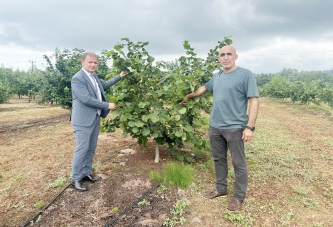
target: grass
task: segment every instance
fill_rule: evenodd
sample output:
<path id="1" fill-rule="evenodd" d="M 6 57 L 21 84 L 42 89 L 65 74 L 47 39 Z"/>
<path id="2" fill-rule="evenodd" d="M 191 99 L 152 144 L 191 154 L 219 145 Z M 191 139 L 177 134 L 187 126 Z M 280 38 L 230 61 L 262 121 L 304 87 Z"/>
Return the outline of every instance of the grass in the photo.
<path id="1" fill-rule="evenodd" d="M 39 201 L 35 203 L 34 206 L 35 208 L 39 210 L 43 208 L 44 204 L 44 201 Z"/>
<path id="2" fill-rule="evenodd" d="M 194 178 L 194 173 L 195 169 L 191 166 L 182 164 L 183 163 L 170 162 L 163 166 L 163 168 L 162 173 L 158 173 L 154 171 L 151 171 L 149 175 L 150 175 L 150 179 L 156 182 L 162 183 L 166 185 L 173 185 L 183 189 L 186 188 L 194 182 L 195 176 Z"/>
<path id="3" fill-rule="evenodd" d="M 310 192 L 310 188 L 309 187 L 305 187 L 301 185 L 295 185 L 297 186 L 292 186 L 293 191 L 298 194 L 301 195 L 306 195 Z"/>
<path id="4" fill-rule="evenodd" d="M 266 102 L 260 108 L 254 140 L 246 144 L 246 153 L 249 171 L 249 183 L 248 194 L 242 209 L 236 212 L 228 212 L 225 207 L 233 192 L 232 184 L 234 180 L 231 164 L 228 177 L 230 193 L 228 197 L 215 200 L 205 200 L 201 195 L 214 184 L 215 177 L 214 172 L 214 164 L 213 160 L 207 161 L 201 157 L 194 169 L 186 173 L 180 170 L 174 171 L 179 168 L 171 168 L 170 172 L 176 172 L 197 177 L 194 181 L 195 188 L 194 193 L 185 195 L 191 202 L 190 209 L 191 213 L 187 212 L 174 221 L 192 220 L 193 216 L 198 217 L 209 226 L 208 222 L 212 226 L 331 226 L 332 221 L 333 185 L 330 169 L 331 165 L 333 140 L 330 133 L 325 135 L 325 131 L 329 132 L 331 125 L 331 120 L 322 122 L 329 127 L 320 127 L 320 123 L 323 119 L 322 115 L 315 115 L 315 109 L 310 111 L 311 116 L 304 114 L 305 107 L 293 108 L 287 103 Z M 3 201 L 9 201 L 5 205 L 9 212 L 13 213 L 17 210 L 23 213 L 32 207 L 43 208 L 42 203 L 35 202 L 43 199 L 49 201 L 54 195 L 53 190 L 47 190 L 45 186 L 48 182 L 40 184 L 44 192 L 29 185 L 29 191 L 20 190 L 30 176 L 31 167 L 35 163 L 39 170 L 41 165 L 31 154 L 28 158 L 29 168 L 24 168 L 23 164 L 16 169 L 23 169 L 24 173 L 16 171 L 10 173 L 2 171 L 2 185 L 1 189 Z M 162 173 L 151 172 L 151 178 L 164 183 L 167 173 L 164 166 Z M 156 191 L 156 196 L 163 197 L 163 201 L 169 200 L 165 186 L 161 185 Z M 186 177 L 170 174 L 169 180 L 175 178 L 172 182 L 187 182 Z M 111 204 L 111 208 L 114 207 L 113 212 L 119 212 L 118 204 Z M 16 154 L 20 149 L 13 147 L 8 148 Z M 27 204 L 23 209 L 18 201 L 23 201 Z M 18 156 L 27 157 L 22 151 Z M 45 191 L 50 192 L 51 196 L 46 195 Z M 186 192 L 193 190 L 192 185 Z M 211 155 L 207 153 L 207 157 L 211 160 Z M 175 163 L 183 167 L 180 162 Z M 99 163 L 94 166 L 99 168 Z M 190 220 L 187 215 L 192 215 Z M 132 167 L 128 170 L 133 171 Z"/>
<path id="5" fill-rule="evenodd" d="M 255 134 L 255 139 L 251 142 L 246 144 L 246 153 L 249 171 L 249 183 L 252 192 L 260 191 L 264 190 L 266 193 L 261 197 L 252 197 L 250 201 L 247 201 L 247 207 L 243 207 L 244 212 L 233 214 L 226 211 L 223 217 L 237 226 L 246 226 L 245 221 L 247 218 L 248 226 L 259 226 L 259 223 L 264 220 L 271 223 L 277 223 L 282 226 L 289 226 L 293 223 L 297 223 L 304 219 L 307 214 L 311 217 L 323 205 L 318 201 L 324 201 L 329 206 L 330 202 L 322 198 L 333 198 L 333 187 L 329 186 L 322 188 L 326 178 L 319 174 L 314 168 L 314 164 L 313 156 L 329 161 L 329 157 L 330 153 L 323 150 L 319 153 L 310 153 L 314 156 L 309 155 L 309 144 L 302 143 L 302 137 L 300 138 L 290 135 L 288 126 L 284 126 L 285 123 L 274 117 L 266 117 L 270 114 L 265 113 L 265 117 L 258 118 Z M 320 132 L 312 129 L 313 136 L 322 139 L 327 144 L 333 144 L 330 138 L 320 137 Z M 305 213 L 296 212 L 299 206 L 305 208 Z M 228 176 L 228 180 L 232 181 L 233 176 L 231 171 Z M 252 213 L 251 217 L 246 217 L 246 213 Z M 276 218 L 277 213 L 283 214 Z M 283 103 L 281 109 L 286 107 Z M 321 144 L 321 141 L 316 142 Z M 320 222 L 313 222 L 318 224 Z M 304 119 L 309 117 L 305 116 Z"/>
<path id="6" fill-rule="evenodd" d="M 48 184 L 48 186 L 47 184 L 48 188 L 59 188 L 65 185 L 67 180 L 67 178 L 62 176 L 63 177 L 61 177 L 57 179 L 53 182 Z"/>

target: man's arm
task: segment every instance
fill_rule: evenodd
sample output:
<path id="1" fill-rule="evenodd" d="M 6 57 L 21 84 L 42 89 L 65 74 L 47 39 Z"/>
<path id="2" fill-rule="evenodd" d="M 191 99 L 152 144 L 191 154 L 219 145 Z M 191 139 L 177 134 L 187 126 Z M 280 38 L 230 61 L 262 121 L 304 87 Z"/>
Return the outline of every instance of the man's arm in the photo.
<path id="1" fill-rule="evenodd" d="M 104 81 L 100 79 L 101 83 L 102 83 L 103 89 L 106 89 L 112 86 L 117 83 L 117 82 L 121 80 L 121 78 L 129 74 L 128 73 L 127 71 L 122 71 L 122 72 L 113 78 L 109 80 L 105 81 Z"/>
<path id="2" fill-rule="evenodd" d="M 259 98 L 257 97 L 250 97 L 249 100 L 250 105 L 249 108 L 249 114 L 248 114 L 249 116 L 247 125 L 253 127 L 255 127 L 256 119 L 258 114 L 259 104 Z"/>
<path id="3" fill-rule="evenodd" d="M 259 98 L 257 97 L 250 97 L 249 100 L 250 105 L 249 108 L 249 112 L 248 116 L 249 116 L 247 124 L 247 126 L 254 127 L 255 127 L 256 119 L 258 114 L 259 104 Z M 246 142 L 249 141 L 253 138 L 254 134 L 254 132 L 247 128 L 245 128 L 242 135 L 242 139 Z"/>
<path id="4" fill-rule="evenodd" d="M 200 95 L 204 94 L 207 90 L 205 86 L 202 86 L 200 87 L 196 90 L 193 92 L 186 95 L 180 103 L 181 104 L 186 104 L 186 101 L 191 98 L 194 97 L 200 96 Z"/>

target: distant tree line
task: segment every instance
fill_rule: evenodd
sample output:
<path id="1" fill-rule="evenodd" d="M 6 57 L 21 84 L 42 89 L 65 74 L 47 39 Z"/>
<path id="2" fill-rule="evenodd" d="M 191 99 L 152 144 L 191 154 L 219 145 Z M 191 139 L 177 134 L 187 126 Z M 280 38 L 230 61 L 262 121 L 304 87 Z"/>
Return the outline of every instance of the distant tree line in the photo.
<path id="1" fill-rule="evenodd" d="M 6 68 L 2 65 L 0 68 L 0 103 L 5 103 L 9 101 L 10 96 L 17 95 L 20 99 L 23 96 L 28 96 L 29 101 L 34 100 L 40 104 L 57 104 L 67 109 L 71 109 L 71 78 L 81 67 L 81 59 L 82 55 L 85 51 L 82 49 L 76 49 L 76 48 L 71 51 L 67 50 L 60 51 L 59 49 L 56 49 L 54 54 L 50 56 L 44 55 L 46 66 L 44 70 L 39 69 L 35 67 L 27 71 L 15 70 L 10 68 Z M 106 51 L 102 51 L 99 57 L 99 65 L 97 73 L 102 79 L 112 71 L 107 65 Z"/>
<path id="2" fill-rule="evenodd" d="M 299 72 L 295 69 L 285 68 L 279 73 L 271 74 L 257 74 L 256 76 L 257 82 L 261 96 L 266 97 L 281 99 L 287 99 L 293 102 L 298 102 L 304 104 L 308 104 L 312 103 L 318 105 L 324 103 L 329 105 L 333 109 L 333 70 L 321 71 L 303 71 Z"/>
<path id="3" fill-rule="evenodd" d="M 71 109 L 71 87 L 70 85 L 72 76 L 81 68 L 81 57 L 85 50 L 76 48 L 71 51 L 66 49 L 62 51 L 58 49 L 50 56 L 44 55 L 45 63 L 45 67 L 43 70 L 35 67 L 27 71 L 15 70 L 1 66 L 0 69 L 0 103 L 5 103 L 9 101 L 10 96 L 16 95 L 20 98 L 27 95 L 29 101 L 34 100 L 38 103 L 43 104 L 57 104 L 67 109 Z M 328 104 L 333 110 L 333 70 L 321 71 L 297 71 L 296 69 L 284 68 L 280 73 L 260 74 L 255 74 L 261 96 L 282 99 L 288 99 L 293 102 L 299 102 L 303 104 L 308 104 L 313 103 L 318 105 L 322 103 Z M 102 50 L 99 56 L 99 65 L 97 73 L 102 79 L 110 77 L 116 72 L 109 67 L 107 62 L 109 58 L 106 50 Z M 164 62 L 164 68 L 168 71 L 182 67 L 178 59 L 173 62 Z"/>

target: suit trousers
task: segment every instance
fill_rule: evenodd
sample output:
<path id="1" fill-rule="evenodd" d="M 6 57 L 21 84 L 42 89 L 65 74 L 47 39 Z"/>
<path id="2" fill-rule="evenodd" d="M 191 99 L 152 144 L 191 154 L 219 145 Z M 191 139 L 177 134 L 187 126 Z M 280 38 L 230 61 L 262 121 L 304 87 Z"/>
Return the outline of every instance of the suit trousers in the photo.
<path id="1" fill-rule="evenodd" d="M 93 159 L 97 145 L 98 138 L 100 126 L 100 116 L 96 114 L 96 117 L 92 125 L 88 127 L 78 126 L 73 126 L 74 133 L 76 138 L 76 149 L 73 157 L 72 166 L 72 181 L 80 180 L 84 177 L 91 173 Z"/>
<path id="2" fill-rule="evenodd" d="M 227 152 L 229 148 L 232 160 L 232 164 L 234 168 L 235 178 L 234 189 L 234 193 L 233 197 L 239 200 L 239 201 L 243 201 L 245 197 L 248 183 L 248 172 L 245 155 L 244 146 L 244 142 L 242 139 L 242 135 L 243 129 L 239 128 L 235 129 L 220 129 L 209 126 L 209 135 L 212 154 L 214 160 L 216 179 L 216 190 L 221 193 L 227 190 L 228 185 L 227 180 L 228 173 Z"/>

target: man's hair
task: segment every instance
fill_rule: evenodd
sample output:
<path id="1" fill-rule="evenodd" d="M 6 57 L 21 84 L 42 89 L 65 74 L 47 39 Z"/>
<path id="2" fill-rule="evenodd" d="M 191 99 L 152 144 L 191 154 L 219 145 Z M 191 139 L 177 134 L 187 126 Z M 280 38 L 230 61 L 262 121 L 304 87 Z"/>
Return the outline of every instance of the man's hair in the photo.
<path id="1" fill-rule="evenodd" d="M 90 52 L 86 52 L 84 53 L 83 53 L 82 57 L 82 61 L 83 59 L 84 61 L 87 56 L 94 57 L 98 59 L 98 55 L 94 54 L 96 53 Z"/>

